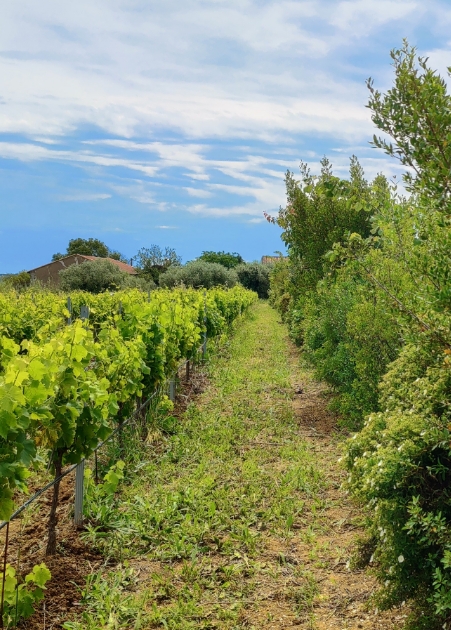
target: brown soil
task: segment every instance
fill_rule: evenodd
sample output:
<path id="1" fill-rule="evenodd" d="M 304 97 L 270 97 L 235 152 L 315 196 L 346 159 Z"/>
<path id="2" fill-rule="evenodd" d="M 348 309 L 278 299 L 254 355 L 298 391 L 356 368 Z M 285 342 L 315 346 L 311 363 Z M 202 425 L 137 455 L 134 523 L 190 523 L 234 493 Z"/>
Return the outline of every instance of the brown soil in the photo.
<path id="1" fill-rule="evenodd" d="M 99 568 L 103 559 L 85 545 L 74 528 L 71 516 L 74 499 L 74 472 L 62 480 L 60 487 L 60 504 L 57 512 L 59 521 L 58 528 L 58 554 L 52 557 L 44 557 L 47 538 L 47 524 L 51 498 L 51 490 L 37 499 L 29 513 L 11 522 L 10 529 L 7 561 L 16 569 L 18 575 L 25 576 L 35 564 L 45 562 L 52 574 L 52 578 L 47 584 L 46 594 L 44 602 L 38 605 L 36 612 L 30 619 L 22 622 L 20 626 L 29 630 L 42 630 L 42 628 L 60 628 L 70 613 L 74 613 L 80 610 L 80 589 L 84 586 L 86 576 Z M 6 530 L 2 529 L 0 543 L 4 549 Z"/>

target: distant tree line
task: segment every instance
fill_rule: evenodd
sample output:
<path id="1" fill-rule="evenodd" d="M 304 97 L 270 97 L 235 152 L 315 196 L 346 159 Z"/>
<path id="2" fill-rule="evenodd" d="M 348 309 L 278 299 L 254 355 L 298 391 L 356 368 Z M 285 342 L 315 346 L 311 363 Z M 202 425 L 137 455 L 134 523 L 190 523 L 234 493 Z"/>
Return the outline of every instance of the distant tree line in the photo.
<path id="1" fill-rule="evenodd" d="M 247 263 L 238 252 L 212 251 L 203 251 L 198 258 L 183 265 L 181 258 L 173 248 L 154 245 L 142 248 L 129 260 L 119 252 L 111 249 L 101 240 L 94 238 L 78 238 L 70 240 L 64 254 L 58 252 L 53 255 L 52 262 L 74 254 L 97 257 L 99 260 L 85 262 L 81 265 L 72 265 L 60 271 L 60 285 L 62 290 L 85 290 L 94 293 L 128 287 L 138 287 L 144 290 L 154 289 L 159 286 L 170 287 L 181 285 L 197 288 L 210 288 L 214 286 L 225 286 L 232 287 L 239 283 L 245 287 L 256 291 L 261 298 L 268 298 L 270 265 L 263 265 L 257 262 Z M 19 290 L 30 284 L 30 276 L 26 271 L 4 279 L 2 284 Z M 131 264 L 138 273 L 130 276 L 107 258 Z"/>

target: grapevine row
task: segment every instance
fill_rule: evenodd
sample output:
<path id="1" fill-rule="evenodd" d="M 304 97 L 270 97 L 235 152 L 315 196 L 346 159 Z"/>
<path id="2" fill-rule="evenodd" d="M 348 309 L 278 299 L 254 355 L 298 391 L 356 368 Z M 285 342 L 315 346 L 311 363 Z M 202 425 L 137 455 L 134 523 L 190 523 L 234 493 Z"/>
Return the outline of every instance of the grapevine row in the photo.
<path id="1" fill-rule="evenodd" d="M 8 300 L 1 295 L 0 335 L 0 519 L 8 520 L 14 508 L 13 495 L 16 488 L 26 491 L 26 480 L 38 456 L 49 458 L 57 477 L 65 464 L 77 463 L 91 454 L 99 442 L 107 438 L 117 425 L 133 411 L 138 398 L 147 396 L 174 371 L 180 360 L 191 358 L 201 342 L 205 331 L 209 337 L 217 336 L 257 298 L 256 294 L 239 287 L 228 290 L 212 289 L 207 292 L 185 289 L 153 291 L 149 296 L 135 290 L 96 296 L 80 293 L 72 295 L 74 321 L 67 326 L 68 313 L 64 296 L 47 293 L 28 293 Z M 88 305 L 90 312 L 88 321 L 77 318 L 82 304 Z M 35 320 L 25 310 L 29 305 Z"/>

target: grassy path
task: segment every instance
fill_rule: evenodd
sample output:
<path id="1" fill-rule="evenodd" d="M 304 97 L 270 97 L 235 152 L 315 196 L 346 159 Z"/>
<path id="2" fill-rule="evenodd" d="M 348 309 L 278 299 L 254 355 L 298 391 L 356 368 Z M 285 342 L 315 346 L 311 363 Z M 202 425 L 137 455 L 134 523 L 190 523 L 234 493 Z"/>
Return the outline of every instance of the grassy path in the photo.
<path id="1" fill-rule="evenodd" d="M 299 369 L 299 361 L 275 312 L 262 302 L 241 325 L 225 349 L 211 361 L 209 387 L 185 413 L 176 432 L 167 439 L 158 458 L 144 462 L 132 485 L 125 489 L 118 514 L 111 516 L 110 531 L 104 538 L 92 538 L 107 551 L 126 562 L 124 568 L 92 580 L 88 598 L 88 611 L 81 625 L 73 624 L 67 628 L 169 628 L 175 630 L 220 628 L 224 630 L 301 628 L 323 630 L 370 628 L 397 628 L 395 617 L 369 615 L 364 606 L 375 584 L 361 572 L 348 570 L 346 562 L 361 519 L 339 488 L 341 474 L 337 469 L 338 449 L 331 434 L 331 417 L 326 413 L 324 391 Z"/>

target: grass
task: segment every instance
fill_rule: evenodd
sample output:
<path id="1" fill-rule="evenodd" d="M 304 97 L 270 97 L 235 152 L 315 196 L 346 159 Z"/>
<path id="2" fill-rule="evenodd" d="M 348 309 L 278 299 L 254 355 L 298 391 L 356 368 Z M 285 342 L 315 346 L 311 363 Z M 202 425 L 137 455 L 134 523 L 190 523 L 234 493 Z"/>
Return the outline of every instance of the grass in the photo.
<path id="1" fill-rule="evenodd" d="M 314 627 L 313 603 L 319 590 L 311 574 L 291 563 L 284 553 L 294 532 L 304 527 L 308 508 L 308 525 L 303 533 L 310 545 L 314 546 L 317 527 L 311 516 L 324 508 L 321 496 L 324 480 L 312 452 L 301 438 L 292 405 L 293 392 L 286 330 L 278 322 L 277 314 L 264 303 L 259 303 L 219 352 L 213 353 L 208 366 L 210 380 L 208 388 L 186 411 L 172 434 L 166 436 L 156 455 L 143 451 L 143 463 L 108 505 L 90 506 L 96 517 L 85 536 L 107 556 L 123 563 L 117 569 L 92 578 L 84 595 L 85 609 L 83 620 L 69 623 L 66 628 L 169 628 L 176 630 L 211 628 L 229 629 L 269 627 L 277 614 L 273 595 L 274 585 L 282 583 L 290 576 L 290 587 L 280 590 L 285 608 L 293 618 L 309 618 L 309 627 Z M 123 601 L 122 612 L 111 613 L 111 601 Z"/>

